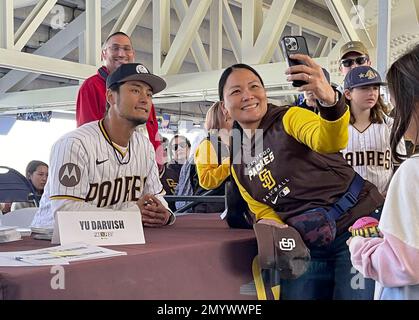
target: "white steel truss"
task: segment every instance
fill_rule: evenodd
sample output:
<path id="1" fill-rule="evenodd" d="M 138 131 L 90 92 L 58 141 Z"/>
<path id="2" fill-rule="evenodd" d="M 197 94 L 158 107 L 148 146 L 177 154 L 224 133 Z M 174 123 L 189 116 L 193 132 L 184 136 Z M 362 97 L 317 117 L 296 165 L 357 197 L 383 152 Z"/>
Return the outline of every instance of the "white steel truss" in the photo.
<path id="1" fill-rule="evenodd" d="M 78 47 L 78 37 L 83 34 L 86 29 L 86 12 L 84 12 L 42 46 L 33 53 L 33 54 L 47 57 L 56 58 L 53 62 L 57 67 L 55 68 L 59 69 L 63 58 L 70 52 Z M 31 82 L 39 76 L 39 73 L 31 73 L 14 70 L 8 61 L 1 58 L 0 56 L 0 66 L 12 69 L 10 72 L 0 79 L 0 94 L 4 93 L 10 89 L 18 90 L 24 88 L 24 86 L 15 87 L 20 81 L 24 85 Z M 124 6 L 122 2 L 102 16 L 102 25 L 106 25 L 116 17 L 121 11 Z M 85 75 L 79 73 L 79 68 L 74 68 L 72 75 L 68 78 L 77 79 L 86 79 Z M 40 73 L 46 74 L 48 73 L 43 72 Z M 36 64 L 33 68 L 36 69 Z"/>
<path id="2" fill-rule="evenodd" d="M 8 49 L 13 49 L 14 45 L 14 36 L 13 31 L 14 33 L 13 8 L 13 1 L 0 1 L 0 12 L 1 16 L 0 25 L 0 47 Z"/>
<path id="3" fill-rule="evenodd" d="M 259 67 L 264 79 L 276 78 L 271 85 L 278 86 L 277 91 L 286 89 L 285 75 L 277 71 L 285 68 L 285 62 L 273 63 L 283 60 L 278 44 L 287 24 L 291 26 L 292 32 L 300 34 L 304 32 L 321 37 L 314 47 L 314 56 L 329 58 L 321 61 L 330 69 L 332 77 L 340 81 L 335 63 L 340 46 L 347 40 L 361 40 L 370 48 L 374 48 L 377 40 L 373 35 L 376 26 L 362 20 L 361 27 L 353 25 L 353 0 L 324 0 L 338 27 L 314 22 L 309 16 L 300 15 L 293 11 L 298 0 L 273 0 L 269 6 L 261 0 L 152 0 L 111 0 L 112 8 L 103 8 L 104 0 L 85 0 L 85 10 L 49 40 L 32 53 L 21 52 L 35 31 L 45 20 L 53 7 L 57 4 L 56 0 L 39 0 L 15 34 L 13 0 L 0 0 L 0 67 L 12 70 L 0 79 L 0 113 L 7 108 L 22 105 L 21 95 L 13 92 L 23 89 L 41 74 L 70 79 L 82 80 L 95 73 L 100 61 L 101 44 L 108 34 L 121 30 L 131 36 L 137 27 L 152 29 L 151 59 L 153 72 L 166 78 L 169 85 L 157 98 L 161 101 L 188 100 L 194 99 L 191 94 L 203 100 L 213 100 L 215 83 L 209 83 L 207 78 L 214 80 L 213 74 L 219 75 L 222 67 L 233 62 L 244 62 Z M 54 102 L 58 106 L 75 102 L 67 96 L 77 91 L 78 86 L 68 88 L 56 88 L 36 92 L 56 96 Z M 407 5 L 418 21 L 418 0 L 394 1 L 398 6 Z M 200 73 L 179 74 L 185 64 L 193 64 Z M 75 48 L 79 48 L 78 63 L 64 60 Z M 39 94 L 35 94 L 29 103 L 40 107 L 42 100 Z M 414 31 L 406 38 L 414 40 L 419 30 Z M 368 7 L 377 0 L 362 0 Z M 65 97 L 65 103 L 59 104 L 60 96 Z M 395 43 L 393 38 L 386 42 Z"/>

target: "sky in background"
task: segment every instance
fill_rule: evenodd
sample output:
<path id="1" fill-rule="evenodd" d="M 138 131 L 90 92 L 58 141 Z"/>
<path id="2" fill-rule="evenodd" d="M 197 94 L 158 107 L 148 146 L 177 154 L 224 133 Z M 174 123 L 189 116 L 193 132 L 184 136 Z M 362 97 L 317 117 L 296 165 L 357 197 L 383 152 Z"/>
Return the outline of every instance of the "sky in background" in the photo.
<path id="1" fill-rule="evenodd" d="M 6 166 L 17 170 L 24 175 L 27 164 L 33 160 L 40 160 L 48 164 L 50 163 L 49 157 L 52 145 L 64 134 L 76 128 L 76 120 L 50 118 L 50 122 L 32 121 L 25 121 L 17 120 L 7 135 L 0 135 L 0 166 Z M 201 128 L 194 128 L 191 122 L 190 127 L 179 125 L 179 133 L 186 136 L 190 141 L 192 145 L 191 151 L 191 157 L 194 153 L 194 151 L 203 138 L 206 136 L 206 132 Z M 173 132 L 168 133 L 163 131 L 161 135 L 166 137 L 170 140 L 174 134 Z"/>
<path id="2" fill-rule="evenodd" d="M 64 134 L 76 128 L 76 124 L 75 120 L 56 119 L 52 118 L 50 122 L 26 121 L 17 120 L 7 135 L 0 135 L 0 165 L 13 168 L 24 174 L 27 164 L 32 160 L 40 160 L 49 164 L 50 149 L 55 141 Z"/>

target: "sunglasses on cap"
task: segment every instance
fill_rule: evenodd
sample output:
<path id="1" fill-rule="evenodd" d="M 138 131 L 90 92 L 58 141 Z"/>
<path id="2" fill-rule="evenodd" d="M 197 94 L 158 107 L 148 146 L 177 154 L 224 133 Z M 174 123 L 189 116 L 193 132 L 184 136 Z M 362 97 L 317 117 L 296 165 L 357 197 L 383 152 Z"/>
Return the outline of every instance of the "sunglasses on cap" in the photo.
<path id="1" fill-rule="evenodd" d="M 187 148 L 188 146 L 186 142 L 180 142 L 180 143 L 172 145 L 171 147 L 173 151 L 174 150 L 176 151 L 180 148 L 178 147 L 183 148 Z"/>
<path id="2" fill-rule="evenodd" d="M 368 56 L 358 56 L 360 57 L 352 58 L 342 59 L 341 61 L 341 65 L 345 67 L 350 67 L 355 63 L 358 65 L 362 65 L 366 63 L 369 59 Z"/>

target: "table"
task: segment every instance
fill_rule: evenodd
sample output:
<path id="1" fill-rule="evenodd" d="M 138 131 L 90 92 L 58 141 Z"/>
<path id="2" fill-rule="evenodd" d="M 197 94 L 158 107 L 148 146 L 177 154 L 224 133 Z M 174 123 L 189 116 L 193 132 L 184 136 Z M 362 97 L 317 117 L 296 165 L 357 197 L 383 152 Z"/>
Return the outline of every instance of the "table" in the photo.
<path id="1" fill-rule="evenodd" d="M 0 267 L 0 299 L 116 299 L 177 300 L 183 299 L 204 300 L 256 299 L 256 294 L 249 290 L 252 286 L 252 261 L 257 253 L 257 246 L 253 230 L 230 229 L 225 222 L 220 219 L 218 214 L 193 214 L 179 217 L 174 225 L 161 228 L 145 228 L 146 245 L 125 245 L 108 247 L 115 250 L 128 252 L 126 256 L 121 256 L 95 260 L 74 262 L 64 266 L 64 289 L 52 289 L 51 284 L 57 274 L 51 272 L 51 267 Z M 48 241 L 36 240 L 30 236 L 20 241 L 0 244 L 0 251 L 32 250 L 52 246 Z"/>

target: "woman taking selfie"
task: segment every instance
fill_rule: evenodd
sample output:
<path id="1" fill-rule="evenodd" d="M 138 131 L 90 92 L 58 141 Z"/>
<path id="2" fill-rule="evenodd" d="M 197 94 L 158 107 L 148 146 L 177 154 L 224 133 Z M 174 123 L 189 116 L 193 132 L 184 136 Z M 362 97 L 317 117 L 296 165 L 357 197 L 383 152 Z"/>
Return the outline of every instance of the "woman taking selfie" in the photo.
<path id="1" fill-rule="evenodd" d="M 373 299 L 373 281 L 366 281 L 363 289 L 351 288 L 352 267 L 346 242 L 350 235 L 347 229 L 358 217 L 375 213 L 384 201 L 375 186 L 361 178 L 345 161 L 339 151 L 346 146 L 348 139 L 349 112 L 341 94 L 332 88 L 325 78 L 322 68 L 306 55 L 295 55 L 291 58 L 303 61 L 306 65 L 291 66 L 287 71 L 287 81 L 301 80 L 306 82 L 298 91 L 312 91 L 318 101 L 320 115 L 298 107 L 285 107 L 268 104 L 266 92 L 262 78 L 252 67 L 244 64 L 233 65 L 224 71 L 219 81 L 219 97 L 223 107 L 235 121 L 233 129 L 233 155 L 231 171 L 242 196 L 255 216 L 257 222 L 255 228 L 258 244 L 267 243 L 265 238 L 287 233 L 290 237 L 291 249 L 300 252 L 300 256 L 293 256 L 285 277 L 295 280 L 281 280 L 281 299 Z M 308 259 L 304 244 L 310 248 L 311 261 L 305 267 L 302 261 Z M 258 232 L 258 225 L 264 225 L 274 228 L 267 231 Z M 305 242 L 300 241 L 298 233 Z M 293 270 L 296 265 L 299 269 Z"/>

